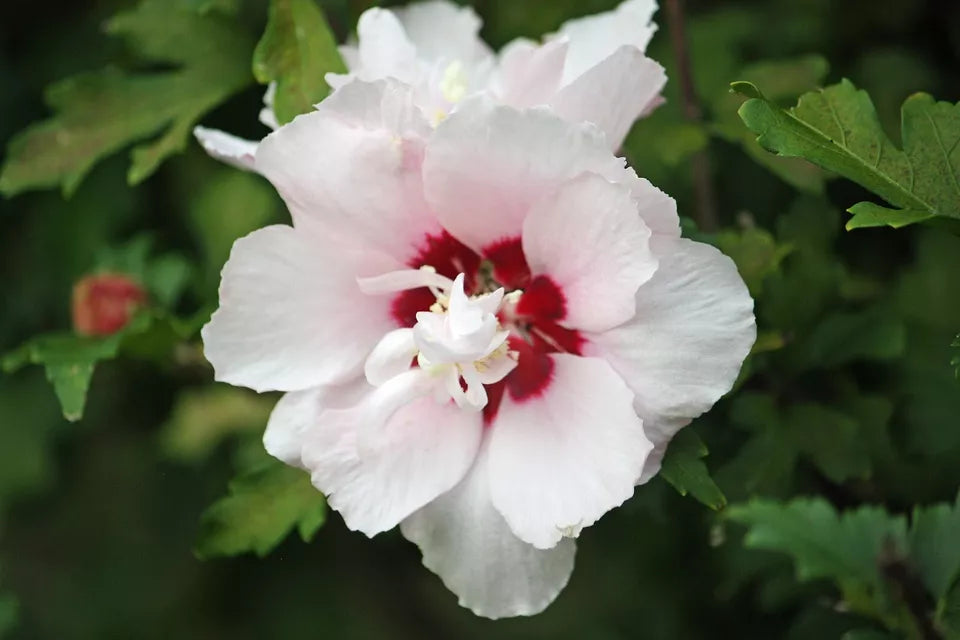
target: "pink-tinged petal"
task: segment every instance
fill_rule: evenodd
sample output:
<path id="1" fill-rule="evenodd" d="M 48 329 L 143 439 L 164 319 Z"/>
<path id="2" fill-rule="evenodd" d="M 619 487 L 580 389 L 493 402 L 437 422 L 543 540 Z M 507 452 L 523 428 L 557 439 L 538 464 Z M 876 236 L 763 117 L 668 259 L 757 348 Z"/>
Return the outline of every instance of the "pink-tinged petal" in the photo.
<path id="1" fill-rule="evenodd" d="M 384 251 L 404 262 L 414 255 L 427 234 L 440 234 L 440 227 L 430 214 L 422 194 L 421 163 L 424 137 L 432 131 L 414 104 L 408 87 L 393 81 L 370 83 L 355 81 L 343 87 L 319 105 L 317 111 L 303 115 L 267 137 L 259 146 L 256 163 L 257 170 L 272 182 L 288 205 L 296 226 L 306 222 L 318 225 L 341 242 Z"/>
<path id="2" fill-rule="evenodd" d="M 670 437 L 689 420 L 705 412 L 731 388 L 756 337 L 753 302 L 733 262 L 713 247 L 685 239 L 653 236 L 651 245 L 660 262 L 657 273 L 637 291 L 635 318 L 611 331 L 587 335 L 586 354 L 608 360 L 636 394 L 635 407 L 645 424 L 656 425 L 649 432 L 656 446 L 664 448 Z"/>
<path id="3" fill-rule="evenodd" d="M 419 58 L 429 61 L 443 60 L 469 63 L 490 54 L 489 49 L 478 36 L 482 23 L 473 8 L 462 6 L 442 0 L 429 0 L 391 9 L 398 18 L 404 29 L 407 36 L 415 47 Z"/>
<path id="4" fill-rule="evenodd" d="M 484 445 L 473 467 L 461 483 L 403 521 L 400 528 L 403 535 L 420 548 L 425 566 L 439 576 L 447 588 L 457 596 L 460 604 L 478 615 L 493 619 L 516 616 L 534 615 L 544 610 L 557 596 L 567 583 L 573 568 L 576 548 L 573 539 L 565 539 L 550 550 L 538 549 L 517 538 L 491 502 L 489 456 Z"/>
<path id="5" fill-rule="evenodd" d="M 524 217 L 535 202 L 570 178 L 589 170 L 603 174 L 622 172 L 623 161 L 611 155 L 601 132 L 591 125 L 566 123 L 548 109 L 539 107 L 521 111 L 493 104 L 490 100 L 480 97 L 467 100 L 439 126 L 427 145 L 423 168 L 424 187 L 427 199 L 445 229 L 463 243 L 478 252 L 506 238 L 520 236 Z"/>
<path id="6" fill-rule="evenodd" d="M 358 46 L 358 66 L 353 70 L 362 80 L 375 80 L 389 77 L 408 83 L 416 80 L 418 69 L 416 46 L 410 41 L 402 24 L 392 11 L 375 7 L 363 12 L 357 24 Z"/>
<path id="7" fill-rule="evenodd" d="M 483 431 L 481 414 L 459 410 L 452 402 L 440 404 L 429 395 L 434 382 L 429 374 L 419 370 L 411 370 L 374 389 L 353 408 L 324 411 L 314 426 L 306 432 L 302 452 L 302 459 L 316 487 L 324 492 L 331 507 L 341 513 L 348 527 L 371 536 L 390 529 L 412 513 L 459 483 L 474 462 Z"/>
<path id="8" fill-rule="evenodd" d="M 552 548 L 565 537 L 575 537 L 582 528 L 592 525 L 605 513 L 629 499 L 652 445 L 645 435 L 641 421 L 633 409 L 633 394 L 618 374 L 604 360 L 552 353 L 553 376 L 542 393 L 518 401 L 510 394 L 505 394 L 492 428 L 490 448 L 490 476 L 492 501 L 517 536 L 539 548 Z"/>
<path id="9" fill-rule="evenodd" d="M 587 121 L 593 123 L 605 132 L 609 146 L 613 150 L 619 149 L 632 125 L 643 114 L 650 111 L 660 98 L 660 93 L 667 81 L 665 71 L 660 64 L 644 56 L 641 50 L 631 46 L 623 46 L 594 66 L 586 70 L 558 92 L 551 104 L 559 115 L 573 122 Z"/>
<path id="10" fill-rule="evenodd" d="M 637 213 L 636 203 L 628 187 L 612 183 L 600 176 L 588 173 L 572 180 L 536 204 L 523 223 L 523 249 L 532 274 L 548 276 L 561 289 L 565 302 L 565 313 L 559 322 L 565 327 L 591 331 L 603 331 L 627 321 L 635 314 L 635 293 L 655 272 L 658 262 L 649 249 L 650 231 Z"/>
<path id="11" fill-rule="evenodd" d="M 638 211 L 647 226 L 653 233 L 670 237 L 679 238 L 681 233 L 677 208 L 675 200 L 643 178 L 639 178 L 633 168 L 626 168 L 618 176 L 609 176 L 616 182 L 624 184 L 629 187 L 636 202 Z"/>
<path id="12" fill-rule="evenodd" d="M 353 405 L 366 393 L 370 390 L 370 386 L 361 376 L 352 381 L 337 385 L 329 385 L 285 394 L 278 402 L 271 413 L 263 438 L 265 449 L 271 455 L 291 466 L 304 468 L 301 459 L 301 450 L 305 432 L 316 423 L 323 410 L 330 408 L 345 408 Z"/>
<path id="13" fill-rule="evenodd" d="M 258 144 L 257 142 L 246 140 L 218 130 L 197 126 L 193 131 L 195 137 L 208 154 L 221 161 L 243 170 L 253 171 Z"/>
<path id="14" fill-rule="evenodd" d="M 656 0 L 627 0 L 612 11 L 591 15 L 564 23 L 555 37 L 566 37 L 570 43 L 562 84 L 567 85 L 612 54 L 622 46 L 630 46 L 643 53 L 658 26 L 650 21 L 657 8 Z"/>
<path id="15" fill-rule="evenodd" d="M 237 241 L 223 270 L 220 291 L 220 306 L 202 332 L 206 357 L 214 366 L 216 380 L 261 391 L 275 390 L 294 391 L 348 380 L 361 373 L 363 361 L 380 338 L 394 327 L 387 298 L 363 295 L 356 283 L 356 277 L 396 268 L 396 263 L 377 252 L 350 249 L 304 227 L 277 225 L 263 228 Z"/>
<path id="16" fill-rule="evenodd" d="M 517 108 L 522 108 L 551 103 L 559 88 L 567 52 L 567 40 L 558 38 L 541 46 L 525 40 L 517 40 L 510 43 L 501 51 L 500 58 L 497 93 L 504 103 Z"/>
<path id="17" fill-rule="evenodd" d="M 364 367 L 365 378 L 369 384 L 380 385 L 409 370 L 418 352 L 413 330 L 408 328 L 401 328 L 388 333 L 380 340 L 365 362 Z"/>

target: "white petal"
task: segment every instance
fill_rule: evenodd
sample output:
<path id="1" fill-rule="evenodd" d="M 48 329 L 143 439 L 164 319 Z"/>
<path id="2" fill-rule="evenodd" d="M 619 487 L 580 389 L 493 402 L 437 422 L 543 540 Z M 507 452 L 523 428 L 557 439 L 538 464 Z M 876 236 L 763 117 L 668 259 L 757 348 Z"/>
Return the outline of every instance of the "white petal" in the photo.
<path id="1" fill-rule="evenodd" d="M 569 84 L 561 89 L 550 103 L 559 115 L 573 122 L 585 121 L 594 123 L 605 132 L 611 150 L 619 149 L 632 125 L 642 114 L 649 113 L 660 100 L 660 93 L 667 81 L 666 75 L 662 66 L 643 55 L 642 51 L 632 46 L 623 46 L 594 66 L 586 70 Z"/>
<path id="2" fill-rule="evenodd" d="M 637 203 L 638 210 L 645 223 L 654 234 L 659 234 L 676 238 L 680 236 L 680 228 L 676 202 L 669 196 L 651 184 L 648 180 L 638 177 L 632 168 L 627 168 L 618 176 L 609 176 L 615 181 L 626 185 L 631 189 L 631 193 Z"/>
<path id="3" fill-rule="evenodd" d="M 449 290 L 454 282 L 448 278 L 428 269 L 405 269 L 358 279 L 358 286 L 365 294 L 374 295 L 392 293 L 425 287 L 432 287 L 443 290 Z"/>
<path id="4" fill-rule="evenodd" d="M 522 108 L 550 103 L 559 89 L 567 52 L 567 39 L 561 38 L 548 42 L 541 46 L 525 40 L 517 40 L 510 43 L 501 51 L 499 68 L 497 93 L 504 103 L 515 107 Z"/>
<path id="5" fill-rule="evenodd" d="M 591 525 L 609 510 L 621 504 L 632 495 L 634 484 L 652 447 L 632 406 L 633 394 L 609 364 L 599 359 L 560 354 L 552 354 L 553 370 L 549 385 L 540 395 L 517 401 L 506 393 L 492 428 L 490 448 L 491 494 L 494 505 L 519 537 L 539 548 L 551 548 L 565 537 L 575 537 L 581 529 Z"/>
<path id="6" fill-rule="evenodd" d="M 207 153 L 217 159 L 238 168 L 250 171 L 254 170 L 254 164 L 258 143 L 237 137 L 218 130 L 198 126 L 193 129 L 194 135 Z"/>
<path id="7" fill-rule="evenodd" d="M 585 171 L 593 171 L 602 174 L 622 172 L 623 162 L 611 154 L 601 133 L 591 125 L 567 123 L 545 108 L 535 108 L 523 111 L 496 105 L 483 97 L 466 100 L 449 118 L 440 124 L 427 146 L 423 170 L 426 197 L 444 227 L 459 240 L 478 251 L 495 242 L 520 235 L 523 219 L 533 203 L 568 179 Z"/>
<path id="8" fill-rule="evenodd" d="M 202 332 L 205 354 L 214 367 L 217 380 L 262 391 L 273 390 L 294 391 L 348 380 L 358 375 L 368 353 L 385 333 L 395 327 L 389 308 L 389 298 L 362 295 L 356 283 L 356 276 L 397 267 L 394 262 L 375 252 L 348 249 L 306 229 L 277 225 L 263 228 L 237 241 L 223 270 L 220 291 L 220 306 Z"/>
<path id="9" fill-rule="evenodd" d="M 406 83 L 415 81 L 418 73 L 417 52 L 396 15 L 388 10 L 375 7 L 364 11 L 357 24 L 358 43 L 358 66 L 352 70 L 363 80 L 374 80 L 391 77 Z"/>
<path id="10" fill-rule="evenodd" d="M 426 394 L 433 381 L 421 371 L 413 370 L 397 377 L 371 392 L 363 401 L 349 409 L 328 410 L 321 415 L 317 424 L 307 431 L 302 453 L 303 464 L 311 471 L 312 482 L 326 495 L 331 507 L 341 513 L 348 527 L 371 536 L 390 529 L 406 517 L 458 483 L 472 464 L 478 450 L 483 428 L 481 414 L 461 410 L 452 403 L 440 404 Z"/>
<path id="11" fill-rule="evenodd" d="M 491 618 L 534 615 L 544 610 L 566 585 L 573 568 L 576 542 L 566 538 L 550 551 L 537 549 L 516 537 L 491 502 L 488 457 L 485 446 L 472 469 L 461 483 L 403 521 L 400 530 L 406 538 L 419 546 L 423 556 L 423 564 L 440 577 L 447 588 L 457 595 L 460 604 L 478 615 Z"/>
<path id="12" fill-rule="evenodd" d="M 302 468 L 301 451 L 305 431 L 316 423 L 322 411 L 328 408 L 342 408 L 354 405 L 369 389 L 369 385 L 359 376 L 356 380 L 339 385 L 329 385 L 285 394 L 278 402 L 271 413 L 263 438 L 265 448 L 268 453 L 289 465 Z"/>
<path id="13" fill-rule="evenodd" d="M 592 15 L 566 22 L 560 28 L 557 37 L 566 37 L 570 43 L 562 84 L 568 84 L 612 54 L 621 46 L 628 45 L 643 53 L 658 26 L 650 21 L 657 8 L 655 0 L 627 0 L 612 11 Z"/>
<path id="14" fill-rule="evenodd" d="M 650 434 L 659 448 L 687 421 L 705 412 L 722 396 L 730 390 L 755 339 L 756 331 L 752 300 L 733 262 L 711 246 L 684 239 L 654 236 L 651 246 L 661 262 L 657 273 L 637 291 L 637 314 L 631 321 L 612 330 L 587 336 L 586 353 L 608 360 L 636 394 L 635 407 L 644 422 L 660 426 Z"/>
<path id="15" fill-rule="evenodd" d="M 635 296 L 638 288 L 652 276 L 658 264 L 649 247 L 651 233 L 638 214 L 636 204 L 628 187 L 611 183 L 601 176 L 587 173 L 565 184 L 556 192 L 537 203 L 523 222 L 523 250 L 533 275 L 546 275 L 560 287 L 566 302 L 566 314 L 561 323 L 570 328 L 594 331 L 609 329 L 632 318 L 635 312 Z"/>
<path id="16" fill-rule="evenodd" d="M 382 81 L 375 83 L 353 82 L 340 89 L 319 105 L 317 111 L 301 116 L 270 135 L 261 143 L 257 153 L 256 168 L 272 182 L 286 202 L 296 225 L 308 222 L 321 226 L 325 233 L 345 243 L 386 251 L 404 263 L 416 254 L 426 235 L 442 231 L 423 199 L 420 167 L 423 141 L 420 136 L 431 131 L 413 103 L 408 88 L 392 81 Z"/>
<path id="17" fill-rule="evenodd" d="M 412 328 L 401 328 L 386 334 L 376 346 L 365 362 L 364 369 L 366 379 L 369 384 L 376 386 L 383 384 L 396 376 L 409 370 L 418 351 L 417 347 L 414 341 Z"/>
<path id="18" fill-rule="evenodd" d="M 472 7 L 465 7 L 441 0 L 423 1 L 392 9 L 399 19 L 409 40 L 413 43 L 420 59 L 431 61 L 435 60 L 460 61 L 466 64 L 486 55 L 490 55 L 488 48 L 478 36 L 482 22 Z"/>

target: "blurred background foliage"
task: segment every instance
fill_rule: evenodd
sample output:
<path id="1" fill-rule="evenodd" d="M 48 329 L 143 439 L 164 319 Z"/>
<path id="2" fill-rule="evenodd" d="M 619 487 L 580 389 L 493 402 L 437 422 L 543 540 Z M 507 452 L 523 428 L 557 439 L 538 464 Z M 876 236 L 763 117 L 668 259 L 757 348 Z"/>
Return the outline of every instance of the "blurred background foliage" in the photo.
<path id="1" fill-rule="evenodd" d="M 94 373 L 82 421 L 66 422 L 41 368 L 27 367 L 0 378 L 0 637 L 39 639 L 110 638 L 696 638 L 881 638 L 960 637 L 960 505 L 951 510 L 960 482 L 960 394 L 950 348 L 960 326 L 960 238 L 934 228 L 843 230 L 847 207 L 871 195 L 802 161 L 777 158 L 763 151 L 735 114 L 743 99 L 727 91 L 730 81 L 750 80 L 785 107 L 808 89 L 846 77 L 871 94 L 887 135 L 899 142 L 899 104 L 917 90 L 954 102 L 960 97 L 960 6 L 952 0 L 789 0 L 689 1 L 687 21 L 694 85 L 704 111 L 702 124 L 685 121 L 665 17 L 648 53 L 669 69 L 668 103 L 634 128 L 623 151 L 641 174 L 672 195 L 689 218 L 697 205 L 690 167 L 695 153 L 707 154 L 720 231 L 687 226 L 686 234 L 715 244 L 735 259 L 756 300 L 760 339 L 733 393 L 693 426 L 711 454 L 703 459 L 730 507 L 717 513 L 671 489 L 671 484 L 719 507 L 723 497 L 682 464 L 638 490 L 633 499 L 584 533 L 571 585 L 543 616 L 495 623 L 473 617 L 420 563 L 417 549 L 394 532 L 368 541 L 330 514 L 292 478 L 266 464 L 259 439 L 274 398 L 213 384 L 193 332 L 215 303 L 219 271 L 234 239 L 264 224 L 287 220 L 282 205 L 267 182 L 211 161 L 192 140 L 177 154 L 192 120 L 256 139 L 266 132 L 256 121 L 262 93 L 250 70 L 249 55 L 266 22 L 267 0 L 147 0 L 155 12 L 176 6 L 229 16 L 229 48 L 175 30 L 151 13 L 138 25 L 108 20 L 133 1 L 6 0 L 0 9 L 0 142 L 50 114 L 42 100 L 44 88 L 68 76 L 109 65 L 148 75 L 151 83 L 135 88 L 144 112 L 131 113 L 99 98 L 81 104 L 158 140 L 137 148 L 131 166 L 124 137 L 67 123 L 102 147 L 104 160 L 91 168 L 65 156 L 55 168 L 70 199 L 51 189 L 0 200 L 0 352 L 11 352 L 37 334 L 69 330 L 71 286 L 88 272 L 119 264 L 136 271 L 163 307 L 140 332 L 116 345 L 125 358 L 104 357 Z M 551 31 L 567 18 L 612 8 L 617 0 L 476 0 L 486 38 L 493 46 Z M 322 0 L 337 39 L 344 41 L 368 0 Z M 171 97 L 167 83 L 183 61 L 201 61 L 190 95 Z M 273 528 L 242 528 L 250 508 L 272 513 Z M 245 549 L 263 553 L 280 543 L 266 558 L 197 559 Z M 262 486 L 286 486 L 283 505 L 262 494 Z M 4 360 L 10 371 L 31 358 L 22 352 Z M 691 436 L 679 441 L 697 457 L 703 446 Z M 933 636 L 922 619 L 925 610 L 935 619 Z M 140 45 L 121 36 L 139 28 Z"/>

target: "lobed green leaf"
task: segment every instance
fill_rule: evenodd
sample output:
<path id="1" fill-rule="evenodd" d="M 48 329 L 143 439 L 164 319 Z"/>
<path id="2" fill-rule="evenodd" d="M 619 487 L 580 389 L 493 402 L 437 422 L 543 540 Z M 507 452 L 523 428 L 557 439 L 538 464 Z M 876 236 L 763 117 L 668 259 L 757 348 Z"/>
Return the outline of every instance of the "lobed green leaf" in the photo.
<path id="1" fill-rule="evenodd" d="M 199 538 L 194 552 L 202 559 L 252 552 L 261 557 L 268 555 L 295 527 L 304 543 L 310 541 L 326 519 L 326 504 L 323 495 L 312 486 L 308 475 L 301 470 L 287 466 L 274 459 L 265 465 L 237 477 L 230 483 L 229 494 L 209 507 L 202 516 Z"/>
<path id="2" fill-rule="evenodd" d="M 61 186 L 65 195 L 70 196 L 92 167 L 103 158 L 133 143 L 159 133 L 161 137 L 134 148 L 127 180 L 134 185 L 151 175 L 165 158 L 184 149 L 194 124 L 205 114 L 252 81 L 247 64 L 253 44 L 235 25 L 214 10 L 215 3 L 207 1 L 194 8 L 183 2 L 171 3 L 160 0 L 143 0 L 136 8 L 119 14 L 106 24 L 107 32 L 124 40 L 137 57 L 146 63 L 173 66 L 172 70 L 153 73 L 132 73 L 113 68 L 80 74 L 49 87 L 45 100 L 56 114 L 50 119 L 32 125 L 11 140 L 0 178 L 0 192 L 9 197 L 25 190 Z"/>
<path id="3" fill-rule="evenodd" d="M 681 430 L 671 441 L 664 457 L 660 473 L 680 494 L 686 496 L 688 493 L 713 510 L 721 510 L 727 503 L 725 496 L 710 476 L 703 459 L 708 455 L 708 449 L 696 433 L 689 427 Z"/>
<path id="4" fill-rule="evenodd" d="M 914 94 L 902 105 L 902 129 L 903 149 L 898 148 L 884 133 L 870 97 L 846 79 L 838 84 L 804 94 L 794 108 L 784 110 L 767 97 L 754 84 L 737 82 L 731 88 L 749 98 L 739 110 L 740 117 L 764 148 L 782 156 L 802 158 L 856 182 L 884 199 L 897 209 L 860 205 L 850 208 L 854 215 L 847 228 L 887 225 L 898 227 L 934 218 L 960 219 L 960 103 L 935 102 L 928 94 Z"/>
<path id="5" fill-rule="evenodd" d="M 346 69 L 338 50 L 336 41 L 322 12 L 314 0 L 271 0 L 266 30 L 256 47 L 253 60 L 253 73 L 261 84 L 276 83 L 272 106 L 278 122 L 283 124 L 308 111 L 328 95 L 330 89 L 325 80 L 326 72 L 345 73 Z"/>

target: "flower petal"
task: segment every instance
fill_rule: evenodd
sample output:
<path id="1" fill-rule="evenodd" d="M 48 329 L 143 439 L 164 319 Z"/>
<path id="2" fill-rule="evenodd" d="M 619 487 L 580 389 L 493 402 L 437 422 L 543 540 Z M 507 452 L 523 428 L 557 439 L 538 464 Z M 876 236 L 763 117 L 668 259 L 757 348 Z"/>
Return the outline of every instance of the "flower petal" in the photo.
<path id="1" fill-rule="evenodd" d="M 539 548 L 552 548 L 565 537 L 575 537 L 583 527 L 590 526 L 609 510 L 621 504 L 632 495 L 634 484 L 652 447 L 633 408 L 633 394 L 615 371 L 604 360 L 552 353 L 552 378 L 542 394 L 518 401 L 506 394 L 492 427 L 490 450 L 490 477 L 492 502 L 519 537 Z"/>
<path id="2" fill-rule="evenodd" d="M 220 291 L 220 307 L 202 331 L 205 354 L 214 367 L 217 380 L 262 391 L 275 390 L 294 391 L 351 379 L 361 373 L 362 362 L 378 340 L 395 325 L 391 318 L 388 298 L 362 295 L 356 282 L 358 276 L 394 269 L 397 263 L 375 252 L 348 249 L 319 233 L 310 232 L 307 227 L 274 226 L 263 228 L 237 241 L 223 270 Z"/>
<path id="3" fill-rule="evenodd" d="M 623 46 L 594 66 L 586 70 L 561 89 L 550 104 L 561 117 L 574 122 L 586 121 L 594 123 L 605 132 L 609 146 L 613 150 L 619 149 L 632 125 L 640 116 L 649 112 L 659 103 L 660 93 L 668 80 L 661 65 L 645 56 L 640 49 L 630 46 Z"/>
<path id="4" fill-rule="evenodd" d="M 570 43 L 562 84 L 567 85 L 625 45 L 633 47 L 643 54 L 658 25 L 650 21 L 657 8 L 656 0 L 627 0 L 612 11 L 591 15 L 564 23 L 554 38 L 566 37 Z"/>
<path id="5" fill-rule="evenodd" d="M 375 7 L 362 12 L 357 25 L 358 45 L 358 66 L 356 71 L 361 79 L 372 80 L 390 77 L 409 83 L 416 80 L 418 67 L 416 46 L 410 40 L 402 24 L 394 12 Z"/>
<path id="6" fill-rule="evenodd" d="M 388 333 L 383 337 L 373 350 L 365 362 L 364 369 L 366 379 L 370 385 L 380 385 L 410 369 L 418 351 L 414 338 L 413 330 L 408 328 L 401 328 Z"/>
<path id="7" fill-rule="evenodd" d="M 636 203 L 628 187 L 614 184 L 599 175 L 587 173 L 567 183 L 557 191 L 535 205 L 523 223 L 523 250 L 533 275 L 547 275 L 562 290 L 566 303 L 566 314 L 561 323 L 568 328 L 596 331 L 608 329 L 627 321 L 634 316 L 636 290 L 652 276 L 657 267 L 657 261 L 649 249 L 650 231 L 637 213 Z"/>
<path id="8" fill-rule="evenodd" d="M 654 236 L 651 245 L 660 262 L 657 273 L 637 291 L 635 318 L 612 330 L 587 336 L 586 354 L 607 359 L 636 394 L 634 405 L 645 424 L 658 425 L 649 431 L 657 447 L 664 446 L 671 436 L 691 419 L 705 412 L 731 388 L 755 340 L 756 330 L 752 300 L 733 262 L 713 247 L 685 239 Z"/>
<path id="9" fill-rule="evenodd" d="M 263 438 L 265 448 L 268 453 L 291 466 L 304 468 L 301 459 L 301 450 L 305 431 L 318 421 L 321 412 L 328 408 L 344 408 L 355 404 L 370 388 L 363 378 L 359 377 L 355 380 L 339 385 L 328 385 L 285 394 L 278 402 L 271 413 Z"/>
<path id="10" fill-rule="evenodd" d="M 478 35 L 482 22 L 473 9 L 442 0 L 429 0 L 391 9 L 399 19 L 410 41 L 414 44 L 419 58 L 428 61 L 444 60 L 468 63 L 491 54 L 489 49 Z"/>
<path id="11" fill-rule="evenodd" d="M 546 108 L 541 107 L 520 111 L 505 106 L 496 106 L 488 99 L 477 97 L 466 101 L 439 126 L 426 148 L 423 170 L 426 197 L 445 229 L 470 248 L 479 251 L 501 239 L 520 236 L 524 216 L 532 204 L 568 179 L 586 171 L 593 171 L 604 175 L 623 171 L 623 161 L 611 154 L 601 133 L 591 125 L 566 123 Z"/>
<path id="12" fill-rule="evenodd" d="M 300 116 L 265 139 L 257 150 L 256 169 L 272 182 L 288 205 L 296 225 L 309 221 L 322 227 L 326 233 L 345 243 L 383 250 L 404 263 L 414 255 L 427 234 L 441 232 L 423 199 L 420 167 L 423 139 L 431 130 L 414 104 L 408 88 L 392 80 L 367 83 L 356 81 L 344 86 L 319 105 L 317 111 Z"/>
<path id="13" fill-rule="evenodd" d="M 254 170 L 255 157 L 258 146 L 257 142 L 246 140 L 218 130 L 198 126 L 193 129 L 194 135 L 207 153 L 213 157 L 237 168 L 249 171 Z"/>
<path id="14" fill-rule="evenodd" d="M 461 483 L 401 522 L 401 531 L 406 538 L 419 546 L 423 556 L 423 564 L 440 577 L 447 588 L 457 595 L 460 604 L 478 615 L 490 618 L 533 615 L 541 612 L 554 600 L 566 584 L 572 571 L 576 547 L 573 540 L 565 539 L 550 550 L 538 549 L 517 538 L 491 502 L 488 447 L 483 447 L 473 467 Z"/>
<path id="15" fill-rule="evenodd" d="M 518 108 L 522 108 L 550 103 L 559 89 L 568 47 L 567 40 L 562 38 L 548 42 L 541 46 L 527 40 L 516 40 L 508 44 L 501 52 L 496 92 L 504 103 Z"/>
<path id="16" fill-rule="evenodd" d="M 302 453 L 303 464 L 310 470 L 313 484 L 326 494 L 329 505 L 341 514 L 348 527 L 371 536 L 390 529 L 412 513 L 460 482 L 472 464 L 479 446 L 483 429 L 481 413 L 461 411 L 452 402 L 438 403 L 429 395 L 433 381 L 424 371 L 411 370 L 374 389 L 355 407 L 325 411 L 314 426 L 306 432 Z"/>

